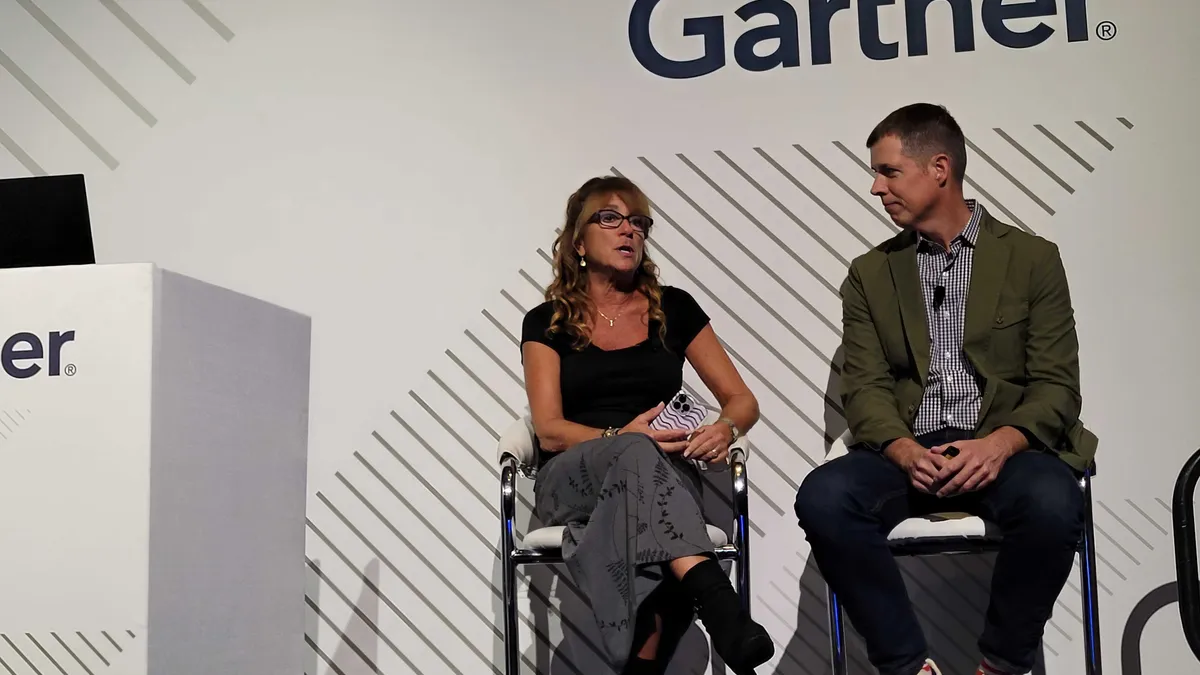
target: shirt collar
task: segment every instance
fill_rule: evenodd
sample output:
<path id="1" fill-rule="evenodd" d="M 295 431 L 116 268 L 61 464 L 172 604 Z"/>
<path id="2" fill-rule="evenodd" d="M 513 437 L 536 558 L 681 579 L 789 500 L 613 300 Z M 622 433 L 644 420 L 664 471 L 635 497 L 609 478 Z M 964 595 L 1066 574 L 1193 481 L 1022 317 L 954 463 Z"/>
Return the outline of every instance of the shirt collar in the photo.
<path id="1" fill-rule="evenodd" d="M 967 245 L 973 248 L 977 242 L 982 217 L 986 212 L 984 206 L 973 199 L 966 199 L 965 203 L 972 214 L 963 231 L 950 242 L 952 246 L 956 241 L 961 240 Z M 924 250 L 937 245 L 923 234 L 918 233 L 920 249 Z"/>

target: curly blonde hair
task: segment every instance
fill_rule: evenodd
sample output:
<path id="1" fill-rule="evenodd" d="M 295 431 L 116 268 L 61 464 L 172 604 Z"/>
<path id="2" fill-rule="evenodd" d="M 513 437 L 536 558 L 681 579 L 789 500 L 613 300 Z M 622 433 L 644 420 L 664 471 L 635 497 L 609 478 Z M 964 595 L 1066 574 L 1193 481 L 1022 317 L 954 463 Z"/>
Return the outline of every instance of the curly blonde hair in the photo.
<path id="1" fill-rule="evenodd" d="M 571 337 L 573 346 L 577 351 L 586 348 L 591 342 L 587 319 L 596 308 L 587 292 L 588 278 L 582 267 L 578 248 L 593 214 L 605 206 L 613 196 L 619 197 L 633 213 L 650 215 L 649 199 L 632 181 L 619 175 L 589 178 L 568 200 L 563 228 L 552 249 L 554 278 L 545 291 L 545 299 L 553 304 L 553 314 L 548 332 L 551 336 L 561 333 Z M 649 301 L 649 321 L 658 323 L 658 337 L 665 347 L 666 321 L 662 306 L 662 290 L 658 277 L 658 269 L 644 248 L 642 259 L 636 274 L 636 287 Z"/>

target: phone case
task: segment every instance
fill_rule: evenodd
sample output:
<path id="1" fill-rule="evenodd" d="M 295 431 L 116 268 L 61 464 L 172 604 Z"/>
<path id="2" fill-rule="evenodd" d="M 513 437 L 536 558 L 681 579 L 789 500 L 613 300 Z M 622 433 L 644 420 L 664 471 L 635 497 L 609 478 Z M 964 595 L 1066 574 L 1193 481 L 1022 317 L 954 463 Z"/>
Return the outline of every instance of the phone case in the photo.
<path id="1" fill-rule="evenodd" d="M 669 400 L 664 408 L 649 425 L 652 429 L 661 430 L 676 429 L 692 431 L 700 427 L 708 413 L 706 407 L 685 391 L 680 391 Z"/>

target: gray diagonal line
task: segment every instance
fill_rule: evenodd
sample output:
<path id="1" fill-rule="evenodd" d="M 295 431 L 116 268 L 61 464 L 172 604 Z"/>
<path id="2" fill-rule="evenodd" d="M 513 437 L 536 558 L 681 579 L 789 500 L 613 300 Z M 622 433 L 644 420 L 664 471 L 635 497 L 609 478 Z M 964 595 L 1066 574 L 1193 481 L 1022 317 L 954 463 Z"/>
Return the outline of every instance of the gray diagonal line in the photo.
<path id="1" fill-rule="evenodd" d="M 189 85 L 195 81 L 195 76 L 172 54 L 114 0 L 97 0 L 149 49 L 157 56 L 174 72 Z"/>
<path id="2" fill-rule="evenodd" d="M 1075 123 L 1108 150 L 1110 151 L 1114 150 L 1114 146 L 1098 133 L 1083 121 L 1078 121 Z"/>
<path id="3" fill-rule="evenodd" d="M 101 631 L 101 633 L 117 650 L 119 652 L 123 653 L 123 648 L 109 635 L 107 631 Z"/>
<path id="4" fill-rule="evenodd" d="M 8 436 L 2 432 L 0 432 L 0 439 L 7 440 L 8 440 Z"/>
<path id="5" fill-rule="evenodd" d="M 552 258 L 542 249 L 538 247 L 537 251 L 540 256 L 553 268 L 554 264 Z M 561 228 L 556 228 L 555 230 L 556 234 L 561 234 Z"/>
<path id="6" fill-rule="evenodd" d="M 3 666 L 5 670 L 7 670 L 10 675 L 17 675 L 7 663 L 0 657 L 0 666 Z"/>
<path id="7" fill-rule="evenodd" d="M 1055 211 L 1026 186 L 968 138 L 964 141 L 970 149 L 1003 176 L 1007 179 L 1022 192 L 1050 215 L 1054 215 Z"/>
<path id="8" fill-rule="evenodd" d="M 12 416 L 8 411 L 4 411 L 4 413 L 13 424 L 19 426 L 19 424 Z M 17 411 L 19 416 L 20 415 L 19 411 Z M 22 419 L 24 419 L 23 416 Z"/>
<path id="9" fill-rule="evenodd" d="M 996 199 L 969 176 L 964 176 L 964 183 L 973 189 L 998 210 L 1007 216 L 1022 229 L 1030 233 L 1034 231 L 1026 225 L 1023 221 Z"/>
<path id="10" fill-rule="evenodd" d="M 898 232 L 899 228 L 886 217 L 875 209 L 862 197 L 832 171 L 799 144 L 793 144 L 794 148 L 822 171 L 826 176 L 868 211 L 872 215 L 887 227 L 894 232 Z M 866 170 L 869 175 L 873 173 L 869 166 L 867 166 L 842 143 L 834 140 L 833 144 L 849 157 L 858 165 Z"/>
<path id="11" fill-rule="evenodd" d="M 41 672 L 12 641 L 6 634 L 0 634 L 0 636 L 18 655 L 37 675 L 43 675 Z"/>
<path id="12" fill-rule="evenodd" d="M 794 490 L 798 489 L 798 484 L 793 481 L 790 476 L 774 463 L 765 453 L 758 452 L 753 454 L 754 459 L 763 461 L 785 482 Z M 759 490 L 760 497 L 782 516 L 785 512 L 773 502 L 763 491 Z M 703 401 L 704 397 L 693 387 L 685 383 L 685 388 L 693 395 Z M 760 413 L 759 420 L 778 434 L 779 430 L 773 425 Z M 803 456 L 798 447 L 792 445 L 793 449 L 799 454 Z M 752 527 L 762 535 L 764 535 L 752 522 Z M 716 407 L 705 403 L 711 408 Z"/>
<path id="13" fill-rule="evenodd" d="M 1038 159 L 1028 150 L 1006 132 L 999 128 L 993 129 L 997 134 L 1011 145 L 1032 163 L 1039 168 L 1071 195 L 1075 190 L 1056 174 L 1051 169 Z"/>
<path id="14" fill-rule="evenodd" d="M 927 594 L 927 600 L 936 605 L 945 616 L 953 620 L 952 624 L 965 630 L 966 623 L 963 618 L 955 614 L 948 605 L 943 602 L 941 593 L 932 592 L 931 588 L 917 577 L 912 571 L 901 568 L 901 575 L 907 579 L 909 584 L 915 585 Z M 941 622 L 934 621 L 932 617 L 926 614 L 926 618 L 942 632 L 946 637 L 950 637 L 949 632 L 943 628 Z M 923 566 L 937 579 L 942 579 L 925 560 L 927 564 Z M 968 610 L 978 611 L 968 603 Z M 956 639 L 950 642 L 958 643 Z"/>
<path id="15" fill-rule="evenodd" d="M 94 675 L 94 673 L 66 643 L 60 636 L 52 632 L 51 635 L 60 645 L 79 665 L 88 675 Z"/>
<path id="16" fill-rule="evenodd" d="M 840 330 L 777 274 L 751 253 L 721 226 L 705 211 L 644 157 L 639 159 L 666 184 L 712 225 L 720 231 L 794 298 L 809 310 L 811 314 L 840 336 Z M 665 220 L 675 227 L 676 231 L 694 246 L 717 267 L 722 270 L 783 325 L 799 338 L 807 342 L 792 325 L 776 312 L 754 291 L 706 249 L 693 237 L 664 215 Z M 802 263 L 815 277 L 820 278 L 806 264 Z M 661 210 L 656 205 L 655 210 L 662 214 Z"/>
<path id="17" fill-rule="evenodd" d="M 468 443 L 425 402 L 415 392 L 409 391 L 410 395 L 432 417 L 465 449 L 473 456 L 478 459 L 481 464 L 494 478 L 498 478 L 499 472 L 499 467 L 493 464 L 479 454 L 472 445 Z M 466 404 L 443 383 L 433 372 L 429 371 L 429 375 L 450 394 L 450 396 L 486 429 L 491 431 L 490 427 Z M 531 511 L 535 512 L 534 506 L 525 496 L 518 494 L 517 499 Z M 491 434 L 498 440 L 500 435 L 493 433 Z"/>
<path id="18" fill-rule="evenodd" d="M 514 380 L 519 386 L 524 387 L 523 379 L 516 374 L 469 330 L 465 330 L 464 332 L 470 340 L 486 354 L 490 357 L 492 361 Z"/>
<path id="19" fill-rule="evenodd" d="M 0 420 L 0 425 L 3 425 L 8 432 L 12 432 L 14 431 L 7 423 L 2 420 Z"/>
<path id="20" fill-rule="evenodd" d="M 154 126 L 158 120 L 121 85 L 113 77 L 31 0 L 14 0 L 19 4 L 32 16 L 90 72 L 137 116 L 150 127 Z"/>
<path id="21" fill-rule="evenodd" d="M 1097 577 L 1097 585 L 1107 596 L 1113 596 L 1113 592 Z M 1080 568 L 1080 559 L 1077 557 L 1073 562 L 1073 566 L 1076 570 Z M 1077 593 L 1081 592 L 1078 587 L 1077 587 L 1072 584 L 1072 589 Z M 1097 558 L 1100 558 L 1099 554 L 1097 552 Z"/>
<path id="22" fill-rule="evenodd" d="M 503 399 L 472 370 L 467 366 L 450 350 L 446 350 L 446 355 L 457 365 L 499 405 L 513 418 L 517 418 L 519 415 L 512 408 L 507 405 Z"/>
<path id="23" fill-rule="evenodd" d="M 725 349 L 778 398 L 809 425 L 813 430 L 820 434 L 826 443 L 831 443 L 835 440 L 828 435 L 821 426 L 817 424 L 794 404 L 790 399 L 779 390 L 751 364 L 739 354 L 727 343 L 721 340 Z M 816 464 L 805 454 L 804 456 L 815 469 Z M 828 396 L 825 403 L 829 404 Z"/>
<path id="24" fill-rule="evenodd" d="M 695 285 L 699 289 L 707 295 L 745 330 L 754 337 L 770 352 L 787 367 L 795 373 L 795 367 L 733 311 L 719 297 L 693 276 L 668 253 L 661 247 L 656 247 L 658 251 Z M 768 383 L 744 360 L 737 356 L 735 357 L 748 368 L 788 405 L 811 424 L 813 423 L 775 388 Z M 797 373 L 801 379 L 809 385 L 815 392 L 824 397 L 824 393 L 810 380 L 801 374 Z M 666 221 L 672 222 L 661 210 L 655 209 Z M 728 344 L 722 341 L 728 351 Z M 812 466 L 812 460 L 806 457 Z"/>
<path id="25" fill-rule="evenodd" d="M 468 481 L 432 447 L 404 420 L 394 411 L 390 411 L 391 416 L 405 428 L 429 453 L 445 470 L 453 476 L 482 504 L 498 518 L 500 513 L 495 506 L 478 492 L 472 484 Z"/>
<path id="26" fill-rule="evenodd" d="M 1040 124 L 1036 124 L 1033 126 L 1064 152 L 1078 163 L 1089 172 L 1093 172 L 1095 168 L 1085 160 L 1077 153 L 1051 132 L 1044 126 Z"/>
<path id="27" fill-rule="evenodd" d="M 136 638 L 136 635 L 130 630 L 126 630 L 126 633 L 132 638 Z"/>
<path id="28" fill-rule="evenodd" d="M 789 209 L 739 165 L 731 160 L 724 152 L 717 150 L 715 154 L 789 218 L 794 223 L 815 240 L 836 259 L 846 267 L 850 262 L 839 252 Z M 790 248 L 767 228 L 740 203 L 694 163 L 682 153 L 678 153 L 677 157 L 737 210 L 775 244 L 786 251 L 791 252 Z M 816 279 L 836 295 L 839 290 L 792 252 L 794 259 Z M 737 239 L 728 233 L 723 231 L 726 236 L 737 243 Z"/>
<path id="29" fill-rule="evenodd" d="M 17 414 L 17 415 L 21 417 L 22 421 L 26 419 L 22 413 L 18 410 L 14 410 Z M 31 411 L 27 410 L 26 411 L 26 412 L 31 414 Z"/>
<path id="30" fill-rule="evenodd" d="M 198 0 L 182 0 L 190 8 L 226 42 L 230 42 L 235 36 L 233 32 L 222 22 L 206 7 Z"/>
<path id="31" fill-rule="evenodd" d="M 339 473 L 335 476 L 361 501 L 392 534 L 402 541 L 449 589 L 465 603 L 469 604 L 467 598 L 426 558 L 421 554 L 418 548 L 412 545 L 402 533 Z M 606 658 L 601 651 L 584 632 L 579 629 L 570 618 L 562 614 L 539 589 L 530 584 L 529 592 L 533 594 L 546 605 L 546 609 L 558 616 L 563 625 L 572 629 L 580 640 L 586 644 L 602 661 L 607 662 Z M 580 599 L 586 602 L 586 598 L 580 595 Z M 488 585 L 494 590 L 494 586 Z"/>
<path id="32" fill-rule="evenodd" d="M 794 599 L 783 591 L 773 580 L 767 583 L 774 588 L 779 597 L 783 597 L 791 603 L 797 606 L 799 616 L 803 617 L 806 621 L 812 625 L 824 636 L 828 639 L 829 633 L 829 629 L 827 624 L 827 620 L 821 621 L 817 621 L 802 609 L 802 604 L 799 598 Z M 862 672 L 869 672 L 873 669 L 864 661 L 862 656 L 856 651 L 848 651 L 849 659 L 857 664 Z M 797 624 L 795 633 L 803 638 L 803 632 Z M 769 610 L 774 611 L 770 604 L 763 602 L 763 605 L 768 607 Z M 816 650 L 818 654 L 824 654 L 826 650 Z M 794 575 L 793 576 L 799 583 L 799 578 Z M 828 657 L 824 657 L 826 662 L 828 662 Z M 784 621 L 786 626 L 790 622 Z M 806 644 L 809 644 L 806 639 Z"/>
<path id="33" fill-rule="evenodd" d="M 304 637 L 306 642 L 337 675 L 346 675 L 346 673 L 327 655 L 324 652 L 306 633 Z"/>
<path id="34" fill-rule="evenodd" d="M 366 458 L 356 451 L 353 456 L 386 487 L 431 532 L 485 585 L 499 598 L 501 594 L 490 581 L 481 575 L 462 554 L 459 546 L 452 545 L 442 534 L 440 529 L 435 527 L 425 519 L 421 512 L 412 505 Z M 494 545 L 478 533 L 457 510 L 442 499 L 444 506 L 453 513 L 482 544 L 493 553 L 497 559 L 502 558 Z M 586 603 L 587 601 L 581 590 L 568 578 L 556 569 L 552 572 L 559 578 L 561 583 Z M 426 489 L 433 490 L 426 482 Z"/>
<path id="35" fill-rule="evenodd" d="M 524 269 L 520 269 L 519 272 L 522 277 L 535 289 L 541 294 L 545 294 L 545 288 L 529 275 Z"/>
<path id="36" fill-rule="evenodd" d="M 1109 568 L 1123 581 L 1128 581 L 1127 577 L 1118 570 L 1114 565 L 1101 555 L 1097 551 L 1096 558 L 1106 565 Z"/>
<path id="37" fill-rule="evenodd" d="M 836 369 L 830 358 L 821 351 L 759 296 L 743 281 L 694 239 L 659 207 L 652 204 L 653 209 L 682 236 L 746 293 L 757 302 L 782 325 L 826 364 Z M 785 358 L 766 340 L 715 294 L 711 291 L 690 272 L 687 267 L 682 265 L 659 244 L 654 244 L 655 252 L 660 253 L 698 288 L 713 299 L 726 313 L 771 352 L 787 367 L 819 395 L 823 395 L 822 391 Z M 614 173 L 620 173 L 614 168 Z"/>
<path id="38" fill-rule="evenodd" d="M 477 460 L 493 479 L 499 476 L 499 467 L 490 462 L 479 454 L 473 446 L 460 435 L 414 391 L 410 390 L 409 395 L 455 440 L 473 457 Z M 433 376 L 432 371 L 429 371 L 429 375 Z"/>
<path id="39" fill-rule="evenodd" d="M 437 375 L 434 371 L 430 370 L 427 374 L 432 379 L 461 407 L 486 431 L 492 436 L 494 440 L 499 440 L 500 434 L 493 429 L 471 406 L 464 401 L 447 385 Z"/>
<path id="40" fill-rule="evenodd" d="M 1155 501 L 1161 506 L 1169 513 L 1173 514 L 1171 507 L 1164 501 L 1160 498 L 1155 497 Z"/>
<path id="41" fill-rule="evenodd" d="M 1169 531 L 1161 526 L 1161 525 L 1151 518 L 1149 514 L 1139 507 L 1131 500 L 1127 498 L 1125 501 L 1135 510 L 1147 520 L 1165 536 L 1169 536 Z"/>
<path id="42" fill-rule="evenodd" d="M 408 589 L 414 595 L 451 631 L 466 644 L 470 644 L 469 639 L 458 630 L 456 623 L 451 621 L 394 563 L 380 550 L 322 493 L 318 492 L 317 497 L 333 515 L 361 541 Z M 457 595 L 472 612 L 499 638 L 503 637 L 501 631 L 497 629 L 493 621 L 482 615 L 474 604 L 467 601 L 456 586 L 448 585 L 449 590 Z M 321 534 L 321 538 L 328 542 L 327 536 Z"/>
<path id="43" fill-rule="evenodd" d="M 769 507 L 779 516 L 785 516 L 785 511 L 773 501 L 769 497 L 765 491 L 761 489 L 753 479 L 747 482 L 749 486 L 763 501 Z M 765 538 L 765 532 L 751 520 L 749 523 L 750 529 L 760 536 Z"/>
<path id="44" fill-rule="evenodd" d="M 377 432 L 372 432 L 372 436 L 398 461 L 403 465 L 412 477 L 422 484 L 429 493 L 433 496 L 471 532 L 477 538 L 488 547 L 496 558 L 500 559 L 500 553 L 491 542 L 475 529 L 473 525 L 437 490 L 406 460 Z"/>
<path id="45" fill-rule="evenodd" d="M 90 150 L 110 169 L 116 170 L 120 163 L 104 148 L 44 90 L 17 65 L 4 51 L 0 50 L 0 66 L 5 69 L 66 128 L 82 143 Z"/>
<path id="46" fill-rule="evenodd" d="M 31 633 L 25 633 L 26 636 L 35 646 L 58 670 L 63 675 L 69 675 L 58 662 L 36 639 Z"/>
<path id="47" fill-rule="evenodd" d="M 1111 536 L 1097 525 L 1093 524 L 1094 529 L 1104 537 L 1116 548 L 1137 565 L 1140 566 L 1140 562 L 1123 546 Z"/>
<path id="48" fill-rule="evenodd" d="M 414 671 L 418 670 L 391 639 L 338 586 L 310 559 L 306 555 L 306 561 L 308 565 L 314 572 L 382 641 Z M 448 668 L 458 675 L 463 675 L 459 669 L 410 621 L 401 614 L 401 619 L 418 637 Z M 355 570 L 361 580 L 378 595 L 375 585 L 364 575 Z M 492 667 L 493 672 L 500 675 L 499 670 L 486 660 L 484 665 Z"/>
<path id="49" fill-rule="evenodd" d="M 524 313 L 525 311 L 521 304 L 510 294 L 505 289 L 501 289 L 500 294 L 506 299 L 520 312 Z"/>
<path id="50" fill-rule="evenodd" d="M 868 240 L 822 200 L 793 174 L 776 161 L 772 156 L 760 147 L 753 148 L 758 155 L 772 166 L 827 214 L 849 232 L 866 247 L 871 247 L 872 243 Z M 774 197 L 755 182 L 754 185 L 769 199 L 775 201 Z M 718 151 L 719 155 L 723 158 L 740 173 L 743 173 L 740 167 L 736 167 L 733 162 Z M 849 262 L 839 256 L 848 267 Z M 744 174 L 749 181 L 748 175 Z"/>
<path id="51" fill-rule="evenodd" d="M 364 653 L 360 647 L 341 630 L 337 626 L 320 608 L 307 594 L 304 595 L 305 602 L 334 632 L 340 639 L 342 643 L 351 649 L 362 661 L 370 670 L 378 674 L 382 675 L 380 670 L 373 660 Z M 406 657 L 400 656 L 408 665 L 415 670 L 414 666 Z"/>
<path id="52" fill-rule="evenodd" d="M 1143 537 L 1109 507 L 1100 501 L 1096 501 L 1096 504 L 1111 515 L 1114 519 L 1150 550 L 1154 550 L 1154 547 Z"/>
<path id="53" fill-rule="evenodd" d="M 376 468 L 364 457 L 356 451 L 353 456 L 371 473 L 412 513 L 416 516 L 421 523 L 453 554 L 498 598 L 502 597 L 501 591 L 488 579 L 481 575 L 478 571 L 462 554 L 459 546 L 453 545 L 444 537 L 439 529 L 434 527 Z M 586 598 L 580 589 L 568 578 L 557 573 L 564 586 L 570 589 L 578 598 L 586 603 Z M 496 551 L 489 542 L 483 540 L 484 545 L 491 550 Z M 344 478 L 340 479 L 345 482 Z"/>
<path id="54" fill-rule="evenodd" d="M 1124 117 L 1117 117 L 1117 120 L 1123 124 L 1128 129 L 1133 129 L 1134 125 L 1128 119 Z"/>
<path id="55" fill-rule="evenodd" d="M 42 176 L 46 175 L 46 171 L 29 155 L 17 144 L 15 140 L 0 128 L 0 146 L 4 147 L 31 175 L 38 176 Z"/>
<path id="56" fill-rule="evenodd" d="M 107 659 L 92 643 L 83 633 L 77 631 L 76 634 L 92 651 L 101 661 L 106 666 L 111 666 L 110 662 Z"/>
<path id="57" fill-rule="evenodd" d="M 500 322 L 485 309 L 481 312 L 494 326 L 512 342 L 515 346 L 520 347 L 520 341 Z"/>
<path id="58" fill-rule="evenodd" d="M 428 638 L 387 595 L 377 585 L 358 569 L 340 549 L 310 520 L 306 518 L 307 525 L 334 553 L 339 559 L 360 578 L 365 585 L 425 643 L 433 652 L 441 656 L 441 652 L 436 648 Z M 473 643 L 464 639 L 464 643 L 487 665 L 491 665 L 491 659 L 480 652 Z M 477 611 L 477 615 L 485 625 L 495 630 L 493 623 Z M 317 569 L 317 574 L 325 578 L 321 571 Z M 405 584 L 409 583 L 405 577 Z"/>
<path id="59" fill-rule="evenodd" d="M 799 638 L 803 643 L 813 654 L 816 658 L 809 658 L 808 660 L 816 661 L 822 658 L 822 654 L 828 649 L 820 649 L 811 644 L 801 631 L 797 627 L 791 627 L 795 629 L 794 636 Z M 767 602 L 763 596 L 757 594 L 756 598 L 760 605 L 764 607 L 784 625 L 790 627 L 791 622 L 784 618 L 772 605 Z M 786 656 L 804 672 L 812 675 L 816 675 L 813 671 L 808 669 L 793 652 L 783 645 L 779 645 L 779 651 Z"/>

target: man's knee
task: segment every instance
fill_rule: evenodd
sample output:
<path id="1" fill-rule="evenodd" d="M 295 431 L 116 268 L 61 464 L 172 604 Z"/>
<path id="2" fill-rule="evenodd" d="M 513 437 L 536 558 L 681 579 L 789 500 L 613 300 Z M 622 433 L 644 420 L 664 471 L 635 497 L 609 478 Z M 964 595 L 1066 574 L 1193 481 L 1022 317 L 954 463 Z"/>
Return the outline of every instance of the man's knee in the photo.
<path id="1" fill-rule="evenodd" d="M 1084 496 L 1074 475 L 1066 466 L 1047 464 L 1045 471 L 1027 473 L 1017 488 L 1020 493 L 1013 508 L 1012 521 L 1028 534 L 1049 543 L 1075 544 L 1083 531 Z M 1048 458 L 1053 462 L 1062 461 L 1055 458 Z"/>
<path id="2" fill-rule="evenodd" d="M 839 528 L 839 523 L 852 509 L 855 482 L 852 463 L 847 456 L 823 465 L 810 472 L 802 482 L 797 492 L 794 508 L 800 526 L 807 534 L 820 536 L 824 533 L 836 532 Z"/>

